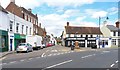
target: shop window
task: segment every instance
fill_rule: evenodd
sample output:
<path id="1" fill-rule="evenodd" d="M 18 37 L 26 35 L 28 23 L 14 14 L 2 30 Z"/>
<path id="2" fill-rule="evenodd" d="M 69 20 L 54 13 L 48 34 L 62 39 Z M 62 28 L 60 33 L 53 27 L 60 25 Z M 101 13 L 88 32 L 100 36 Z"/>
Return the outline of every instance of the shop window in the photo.
<path id="1" fill-rule="evenodd" d="M 6 45 L 5 46 L 5 41 L 6 37 L 5 36 L 1 36 L 0 40 L 1 40 L 0 48 L 4 48 Z"/>
<path id="2" fill-rule="evenodd" d="M 112 39 L 112 45 L 116 45 L 116 39 Z"/>

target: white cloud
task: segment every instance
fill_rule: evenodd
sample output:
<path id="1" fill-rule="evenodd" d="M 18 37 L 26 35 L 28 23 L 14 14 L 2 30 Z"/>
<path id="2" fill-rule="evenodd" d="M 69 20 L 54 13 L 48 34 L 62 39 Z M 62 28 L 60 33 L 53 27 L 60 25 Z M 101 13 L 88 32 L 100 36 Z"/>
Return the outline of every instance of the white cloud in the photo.
<path id="1" fill-rule="evenodd" d="M 74 6 L 74 7 L 83 5 L 84 4 L 90 4 L 94 2 L 94 0 L 56 0 L 58 1 L 54 0 L 44 0 L 44 2 L 48 4 L 50 6 L 64 7 L 67 6 Z"/>
<path id="2" fill-rule="evenodd" d="M 92 18 L 105 17 L 107 16 L 108 12 L 104 11 L 97 11 L 99 12 L 94 12 L 96 13 L 92 14 Z"/>
<path id="3" fill-rule="evenodd" d="M 34 8 L 43 4 L 47 4 L 49 6 L 59 7 L 72 6 L 77 7 L 75 6 L 80 6 L 86 4 L 90 4 L 94 2 L 94 0 L 56 0 L 58 1 L 54 0 L 21 0 L 23 1 L 19 0 L 15 0 L 15 1 L 18 6 L 22 6 L 26 8 Z M 10 0 L 2 0 L 0 1 L 2 6 L 5 8 L 7 7 L 7 6 L 10 2 Z"/>
<path id="4" fill-rule="evenodd" d="M 43 1 L 41 0 L 21 0 L 23 1 L 19 0 L 15 0 L 15 3 L 19 6 L 21 6 L 27 8 L 34 8 L 41 5 L 42 3 L 43 5 Z M 7 7 L 10 2 L 10 0 L 2 0 L 0 1 L 2 6 L 5 8 Z"/>
<path id="5" fill-rule="evenodd" d="M 106 17 L 108 13 L 108 12 L 102 10 L 92 9 L 87 9 L 85 10 L 86 14 L 87 14 L 93 18 L 104 17 Z"/>
<path id="6" fill-rule="evenodd" d="M 111 7 L 113 8 L 109 8 L 108 11 L 110 15 L 114 15 L 114 14 L 118 13 L 118 8 L 116 7 Z"/>

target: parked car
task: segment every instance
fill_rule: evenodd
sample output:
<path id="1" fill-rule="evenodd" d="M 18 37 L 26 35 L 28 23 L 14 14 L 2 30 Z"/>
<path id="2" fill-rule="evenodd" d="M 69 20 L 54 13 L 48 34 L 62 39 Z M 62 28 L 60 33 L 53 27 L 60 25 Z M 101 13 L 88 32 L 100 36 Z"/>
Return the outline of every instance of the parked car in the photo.
<path id="1" fill-rule="evenodd" d="M 49 47 L 54 45 L 52 43 L 48 43 L 46 46 Z"/>
<path id="2" fill-rule="evenodd" d="M 30 50 L 32 53 L 33 49 L 32 45 L 31 45 L 28 43 L 20 43 L 18 46 L 16 51 L 18 52 L 16 53 L 23 52 L 27 52 L 27 54 Z"/>

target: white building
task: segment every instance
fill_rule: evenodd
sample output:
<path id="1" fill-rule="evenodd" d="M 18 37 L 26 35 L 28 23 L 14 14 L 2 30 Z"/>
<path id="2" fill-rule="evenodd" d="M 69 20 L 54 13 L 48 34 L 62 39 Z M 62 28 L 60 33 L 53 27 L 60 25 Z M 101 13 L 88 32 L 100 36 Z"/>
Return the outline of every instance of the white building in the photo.
<path id="1" fill-rule="evenodd" d="M 32 23 L 21 18 L 9 12 L 8 16 L 9 16 L 10 21 L 9 22 L 9 34 L 8 32 L 9 38 L 9 51 L 13 51 L 16 50 L 17 45 L 22 42 L 25 42 L 26 38 L 26 35 L 33 35 L 33 24 Z"/>
<path id="2" fill-rule="evenodd" d="M 67 46 L 69 47 L 71 42 L 72 45 L 75 45 L 76 40 L 78 43 L 79 47 L 87 47 L 85 48 L 90 47 L 97 45 L 97 48 L 99 48 L 98 43 L 99 45 L 99 36 L 102 37 L 102 34 L 99 28 L 100 27 L 85 27 L 75 26 L 71 26 L 70 27 L 69 22 L 67 22 L 67 27 L 66 25 L 64 31 L 62 35 L 63 37 L 62 41 L 62 45 Z"/>
<path id="3" fill-rule="evenodd" d="M 120 27 L 119 29 L 120 25 L 120 22 L 116 22 L 116 27 L 113 25 L 108 25 L 106 21 L 105 21 L 102 27 L 101 28 L 101 32 L 103 33 L 103 37 L 105 37 L 100 39 L 103 41 L 109 42 L 107 43 L 109 44 L 105 47 L 109 47 L 120 46 Z"/>
<path id="4" fill-rule="evenodd" d="M 9 20 L 8 13 L 0 4 L 0 52 L 8 51 L 8 34 L 9 24 Z"/>

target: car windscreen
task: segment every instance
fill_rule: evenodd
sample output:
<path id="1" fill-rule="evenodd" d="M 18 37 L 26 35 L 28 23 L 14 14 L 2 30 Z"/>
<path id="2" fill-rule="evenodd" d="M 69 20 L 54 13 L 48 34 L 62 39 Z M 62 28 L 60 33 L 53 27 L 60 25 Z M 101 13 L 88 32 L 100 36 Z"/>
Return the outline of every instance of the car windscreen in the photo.
<path id="1" fill-rule="evenodd" d="M 19 44 L 19 46 L 25 46 L 27 44 Z"/>

